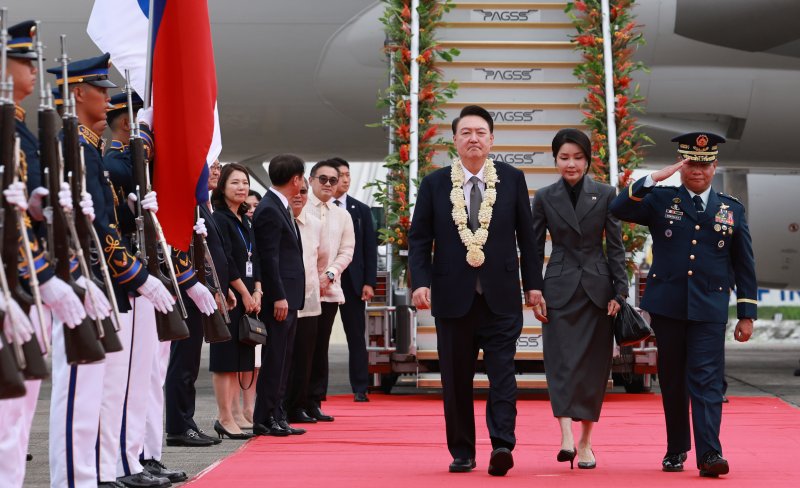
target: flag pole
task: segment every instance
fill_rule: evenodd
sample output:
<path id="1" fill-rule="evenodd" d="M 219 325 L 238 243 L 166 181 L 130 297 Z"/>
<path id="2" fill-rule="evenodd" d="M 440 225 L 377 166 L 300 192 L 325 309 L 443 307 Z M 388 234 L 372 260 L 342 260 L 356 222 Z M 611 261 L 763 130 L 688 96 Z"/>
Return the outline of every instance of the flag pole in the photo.
<path id="1" fill-rule="evenodd" d="M 146 62 L 146 68 L 145 91 L 143 99 L 143 107 L 146 109 L 151 106 L 152 88 L 152 74 L 153 54 L 154 14 L 154 0 L 149 0 L 148 21 L 147 51 Z"/>

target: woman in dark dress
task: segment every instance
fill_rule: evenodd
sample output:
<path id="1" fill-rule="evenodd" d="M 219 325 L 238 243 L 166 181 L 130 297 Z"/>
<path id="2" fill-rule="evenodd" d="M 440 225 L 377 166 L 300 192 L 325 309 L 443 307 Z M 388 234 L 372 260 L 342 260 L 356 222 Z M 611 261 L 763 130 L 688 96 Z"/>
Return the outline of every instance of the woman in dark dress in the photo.
<path id="1" fill-rule="evenodd" d="M 620 222 L 607 209 L 616 194 L 614 187 L 594 181 L 586 175 L 591 157 L 591 145 L 587 136 L 577 129 L 563 129 L 557 133 L 552 143 L 555 164 L 562 176 L 558 181 L 537 191 L 533 203 L 534 231 L 540 252 L 544 250 L 546 230 L 551 234 L 552 250 L 544 278 L 543 301 L 543 340 L 545 370 L 553 414 L 558 420 L 562 431 L 561 447 L 556 460 L 563 462 L 569 461 L 571 468 L 577 455 L 579 469 L 593 469 L 596 463 L 591 441 L 592 428 L 599 417 L 610 371 L 613 346 L 612 318 L 620 309 L 619 301 L 629 294 Z M 572 421 L 580 421 L 582 426 L 581 436 L 576 446 L 572 431 Z"/>
<path id="2" fill-rule="evenodd" d="M 254 368 L 254 347 L 239 341 L 239 322 L 244 313 L 259 314 L 262 293 L 260 281 L 258 258 L 254 252 L 254 237 L 251 222 L 246 215 L 247 207 L 245 201 L 249 192 L 250 181 L 247 169 L 235 162 L 223 166 L 218 186 L 212 193 L 211 200 L 214 207 L 213 218 L 223 237 L 223 245 L 227 251 L 230 285 L 236 299 L 236 305 L 230 312 L 231 322 L 229 326 L 232 337 L 230 341 L 214 343 L 210 346 L 210 370 L 213 374 L 213 382 L 218 408 L 218 418 L 213 427 L 220 436 L 227 435 L 233 438 L 250 437 L 244 434 L 233 416 L 232 404 L 239 401 L 240 382 L 246 387 L 252 381 Z"/>

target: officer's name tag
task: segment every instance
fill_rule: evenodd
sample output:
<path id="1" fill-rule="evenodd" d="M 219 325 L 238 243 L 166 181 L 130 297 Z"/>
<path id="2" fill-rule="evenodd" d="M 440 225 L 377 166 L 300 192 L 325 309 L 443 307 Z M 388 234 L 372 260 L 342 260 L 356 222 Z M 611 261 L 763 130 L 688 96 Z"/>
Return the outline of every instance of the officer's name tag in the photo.
<path id="1" fill-rule="evenodd" d="M 665 218 L 673 220 L 681 220 L 683 215 L 683 212 L 678 210 L 670 209 L 666 209 Z"/>
<path id="2" fill-rule="evenodd" d="M 253 277 L 253 264 L 250 260 L 246 262 L 245 272 L 245 276 L 249 278 Z"/>

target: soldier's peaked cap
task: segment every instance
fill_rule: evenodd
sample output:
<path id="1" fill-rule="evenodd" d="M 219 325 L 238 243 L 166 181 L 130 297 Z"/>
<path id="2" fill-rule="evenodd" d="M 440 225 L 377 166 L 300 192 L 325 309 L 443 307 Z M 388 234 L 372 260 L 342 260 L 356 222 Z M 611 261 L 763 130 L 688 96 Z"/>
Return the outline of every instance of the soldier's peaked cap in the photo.
<path id="1" fill-rule="evenodd" d="M 29 20 L 17 24 L 7 29 L 9 38 L 7 46 L 7 56 L 12 58 L 29 59 L 35 59 L 37 56 L 33 43 L 33 39 L 36 29 L 35 21 Z"/>
<path id="2" fill-rule="evenodd" d="M 678 142 L 678 152 L 683 158 L 687 158 L 691 161 L 707 163 L 712 163 L 717 160 L 718 148 L 718 144 L 727 142 L 724 138 L 718 135 L 708 132 L 693 132 L 674 137 L 671 142 Z"/>
<path id="3" fill-rule="evenodd" d="M 106 53 L 100 56 L 71 62 L 67 66 L 68 84 L 83 83 L 87 83 L 95 86 L 109 88 L 116 88 L 117 86 L 108 79 L 110 54 Z M 64 85 L 63 71 L 61 66 L 57 66 L 46 70 L 50 73 L 56 75 L 58 87 Z"/>

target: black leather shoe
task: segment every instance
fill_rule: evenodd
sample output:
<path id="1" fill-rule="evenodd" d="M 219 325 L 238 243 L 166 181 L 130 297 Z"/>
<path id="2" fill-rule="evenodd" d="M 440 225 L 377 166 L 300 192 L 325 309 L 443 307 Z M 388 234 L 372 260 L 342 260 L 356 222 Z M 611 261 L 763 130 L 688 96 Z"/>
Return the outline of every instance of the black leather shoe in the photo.
<path id="1" fill-rule="evenodd" d="M 303 409 L 297 409 L 292 412 L 289 416 L 288 420 L 294 423 L 317 423 L 317 419 L 312 417 Z"/>
<path id="2" fill-rule="evenodd" d="M 324 414 L 321 410 L 319 406 L 312 406 L 308 411 L 309 415 L 318 421 L 325 422 L 330 422 L 334 421 L 334 417 Z"/>
<path id="3" fill-rule="evenodd" d="M 226 430 L 218 420 L 216 420 L 213 426 L 214 430 L 217 432 L 219 439 L 223 439 L 226 436 L 234 440 L 245 440 L 253 437 L 253 434 L 245 433 L 232 433 Z"/>
<path id="4" fill-rule="evenodd" d="M 97 484 L 98 488 L 125 488 L 125 485 L 116 481 L 110 481 L 108 482 L 101 482 Z"/>
<path id="5" fill-rule="evenodd" d="M 28 453 L 27 453 L 26 457 L 26 461 L 32 461 L 33 457 L 32 454 Z"/>
<path id="6" fill-rule="evenodd" d="M 187 431 L 182 434 L 167 434 L 166 443 L 169 446 L 202 447 L 207 447 L 215 444 L 210 440 L 202 438 L 199 433 L 193 429 L 187 429 Z"/>
<path id="7" fill-rule="evenodd" d="M 143 469 L 155 477 L 161 478 L 165 478 L 174 483 L 179 482 L 186 481 L 188 477 L 185 472 L 168 469 L 162 462 L 154 459 L 149 459 L 141 462 Z"/>
<path id="8" fill-rule="evenodd" d="M 717 477 L 720 475 L 724 475 L 729 473 L 729 466 L 727 461 L 720 454 L 715 451 L 708 451 L 702 458 L 702 460 L 699 466 L 700 476 L 705 477 Z"/>
<path id="9" fill-rule="evenodd" d="M 171 486 L 171 483 L 167 478 L 155 477 L 146 471 L 142 471 L 142 472 L 135 474 L 118 478 L 117 481 L 127 487 L 152 487 L 163 488 Z"/>
<path id="10" fill-rule="evenodd" d="M 662 471 L 669 472 L 678 472 L 683 471 L 684 468 L 683 463 L 687 460 L 687 455 L 685 452 L 679 453 L 668 453 L 664 457 L 662 461 Z"/>
<path id="11" fill-rule="evenodd" d="M 512 453 L 509 448 L 497 448 L 492 451 L 490 459 L 490 463 L 488 469 L 488 473 L 493 476 L 505 476 L 506 474 L 514 465 Z"/>
<path id="12" fill-rule="evenodd" d="M 454 458 L 453 462 L 449 466 L 449 472 L 454 473 L 469 472 L 476 467 L 476 463 L 474 458 Z"/>
<path id="13" fill-rule="evenodd" d="M 269 417 L 265 424 L 254 423 L 253 430 L 253 435 L 265 435 L 282 437 L 290 435 L 290 432 L 282 428 L 273 417 Z"/>
<path id="14" fill-rule="evenodd" d="M 207 434 L 201 429 L 200 428 L 197 432 L 200 437 L 204 439 L 209 440 L 215 445 L 222 443 L 222 439 L 213 437 Z"/>
<path id="15" fill-rule="evenodd" d="M 290 425 L 286 420 L 280 420 L 276 422 L 280 427 L 289 432 L 290 435 L 301 435 L 306 433 L 306 429 L 300 428 L 295 428 Z"/>
<path id="16" fill-rule="evenodd" d="M 354 402 L 369 402 L 369 399 L 366 393 L 367 392 L 356 392 L 354 395 Z"/>

